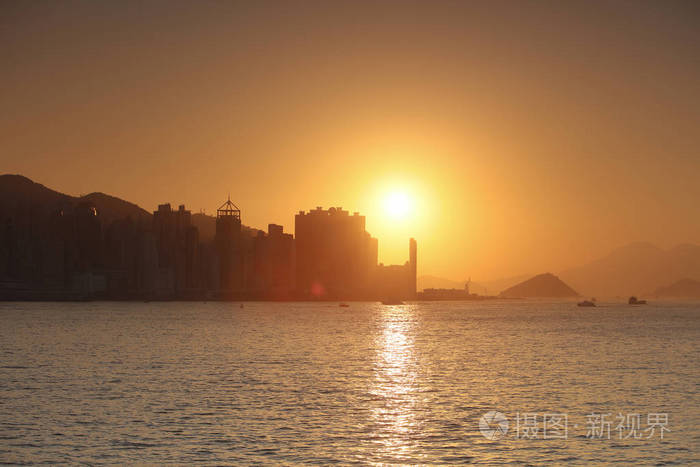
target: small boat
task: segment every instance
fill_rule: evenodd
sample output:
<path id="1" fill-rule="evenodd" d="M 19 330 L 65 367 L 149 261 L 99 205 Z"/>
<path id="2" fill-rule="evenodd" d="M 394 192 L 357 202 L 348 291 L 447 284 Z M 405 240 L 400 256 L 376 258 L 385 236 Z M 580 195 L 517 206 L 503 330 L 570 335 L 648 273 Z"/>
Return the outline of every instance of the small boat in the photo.
<path id="1" fill-rule="evenodd" d="M 398 300 L 383 300 L 381 303 L 384 305 L 403 305 L 404 303 L 402 301 Z"/>
<path id="2" fill-rule="evenodd" d="M 594 301 L 585 300 L 583 301 L 578 303 L 577 306 L 582 307 L 596 307 L 596 305 Z"/>
<path id="3" fill-rule="evenodd" d="M 343 303 L 341 303 L 337 306 L 345 308 L 349 307 L 349 304 Z"/>
<path id="4" fill-rule="evenodd" d="M 638 300 L 635 296 L 631 296 L 628 301 L 628 304 L 631 305 L 646 305 L 648 301 L 644 300 Z"/>

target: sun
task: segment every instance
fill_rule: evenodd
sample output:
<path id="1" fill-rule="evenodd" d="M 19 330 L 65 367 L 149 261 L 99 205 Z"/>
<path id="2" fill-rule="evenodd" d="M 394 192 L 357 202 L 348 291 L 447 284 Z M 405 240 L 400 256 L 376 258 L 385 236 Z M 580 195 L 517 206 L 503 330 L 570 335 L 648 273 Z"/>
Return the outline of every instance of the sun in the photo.
<path id="1" fill-rule="evenodd" d="M 397 191 L 398 192 L 392 192 L 387 195 L 384 200 L 384 208 L 389 217 L 393 219 L 404 219 L 411 213 L 413 206 L 412 198 L 406 193 Z"/>

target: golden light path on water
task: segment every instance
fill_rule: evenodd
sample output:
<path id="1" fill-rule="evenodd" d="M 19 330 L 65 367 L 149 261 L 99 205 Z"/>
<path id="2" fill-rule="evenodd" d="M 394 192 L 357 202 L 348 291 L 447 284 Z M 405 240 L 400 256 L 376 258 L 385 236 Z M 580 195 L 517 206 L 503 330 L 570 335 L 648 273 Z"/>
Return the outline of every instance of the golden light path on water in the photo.
<path id="1" fill-rule="evenodd" d="M 397 306 L 385 306 L 381 316 L 375 344 L 375 352 L 373 389 L 369 390 L 379 403 L 371 409 L 371 421 L 375 431 L 373 437 L 382 456 L 398 459 L 415 459 L 415 439 L 421 430 L 421 421 L 417 414 L 416 406 L 419 402 L 419 384 L 417 356 L 415 352 L 415 333 L 416 322 L 412 305 L 399 305 Z"/>

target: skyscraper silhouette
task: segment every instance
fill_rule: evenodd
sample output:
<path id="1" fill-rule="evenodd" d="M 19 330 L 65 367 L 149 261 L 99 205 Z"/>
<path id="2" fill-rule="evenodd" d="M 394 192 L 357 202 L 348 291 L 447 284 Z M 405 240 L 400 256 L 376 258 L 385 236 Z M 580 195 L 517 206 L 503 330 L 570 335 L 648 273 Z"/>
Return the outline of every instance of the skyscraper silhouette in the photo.
<path id="1" fill-rule="evenodd" d="M 295 216 L 295 227 L 297 258 L 296 276 L 297 292 L 300 296 L 308 298 L 328 298 L 359 299 L 369 296 L 372 272 L 376 265 L 376 242 L 365 230 L 365 217 L 353 212 L 352 216 L 340 207 L 333 207 L 326 210 L 318 207 L 306 213 L 302 211 Z"/>
<path id="2" fill-rule="evenodd" d="M 228 297 L 239 296 L 243 291 L 243 257 L 241 233 L 241 210 L 229 199 L 217 209 L 216 230 L 215 241 L 219 264 L 219 285 L 222 295 Z"/>

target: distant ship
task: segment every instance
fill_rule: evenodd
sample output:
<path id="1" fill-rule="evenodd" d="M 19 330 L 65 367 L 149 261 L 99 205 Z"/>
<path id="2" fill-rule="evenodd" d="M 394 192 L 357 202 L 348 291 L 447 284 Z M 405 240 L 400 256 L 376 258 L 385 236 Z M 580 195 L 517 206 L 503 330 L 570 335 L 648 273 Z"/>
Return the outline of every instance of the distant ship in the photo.
<path id="1" fill-rule="evenodd" d="M 631 305 L 646 305 L 648 301 L 644 300 L 638 300 L 635 296 L 631 296 L 628 301 L 628 304 Z"/>
<path id="2" fill-rule="evenodd" d="M 345 303 L 341 303 L 340 302 L 339 307 L 349 307 L 349 305 Z"/>
<path id="3" fill-rule="evenodd" d="M 595 301 L 593 300 L 585 300 L 583 301 L 578 303 L 577 306 L 582 307 L 596 307 Z"/>

